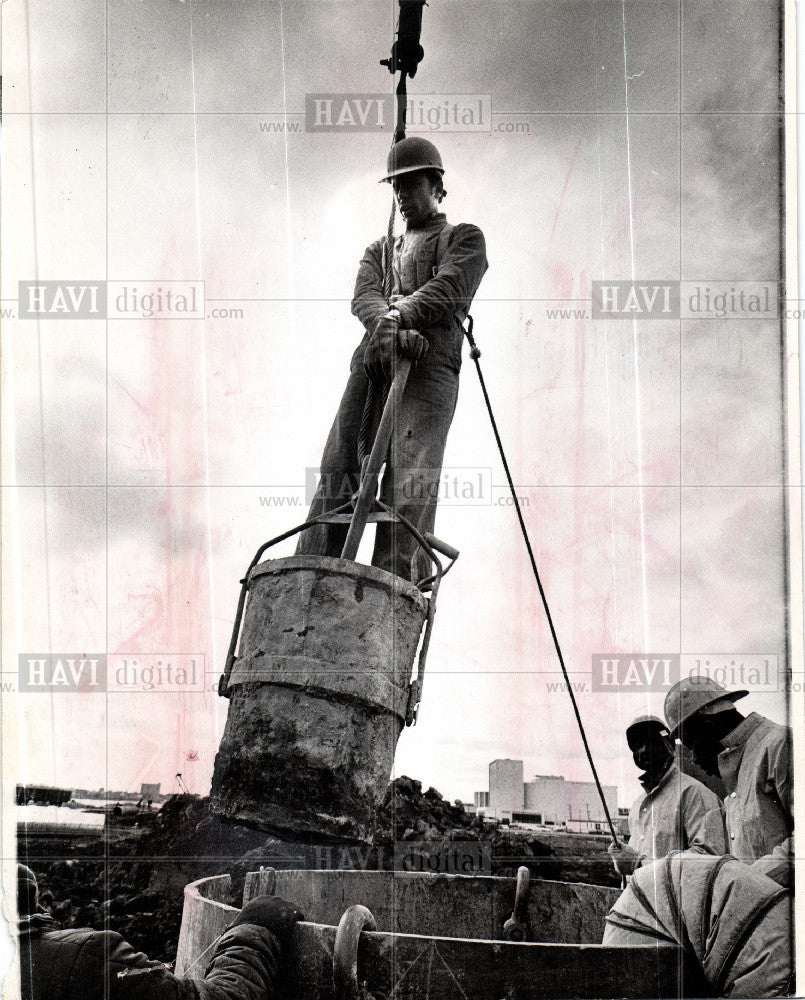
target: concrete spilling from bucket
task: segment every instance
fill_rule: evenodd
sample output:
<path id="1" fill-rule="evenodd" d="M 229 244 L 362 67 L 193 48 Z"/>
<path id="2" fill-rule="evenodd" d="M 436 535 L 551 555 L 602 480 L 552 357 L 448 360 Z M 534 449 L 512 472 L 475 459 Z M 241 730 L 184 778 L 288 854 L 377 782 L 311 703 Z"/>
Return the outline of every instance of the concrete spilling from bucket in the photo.
<path id="1" fill-rule="evenodd" d="M 212 809 L 221 816 L 275 831 L 369 841 L 376 811 L 386 792 L 398 739 L 405 720 L 412 669 L 428 601 L 416 587 L 383 570 L 344 560 L 313 555 L 260 562 L 251 572 L 239 652 L 226 686 L 230 704 L 225 730 L 215 762 L 211 796 Z"/>
<path id="2" fill-rule="evenodd" d="M 296 927 L 289 960 L 289 978 L 281 994 L 289 1000 L 341 1000 L 350 994 L 334 987 L 333 965 L 337 928 L 345 912 L 356 903 L 369 908 L 379 930 L 362 933 L 357 950 L 357 979 L 374 1000 L 543 1000 L 547 998 L 654 998 L 704 995 L 690 977 L 680 950 L 664 944 L 627 948 L 601 946 L 605 915 L 619 891 L 591 885 L 533 881 L 528 889 L 526 943 L 503 942 L 503 925 L 513 912 L 515 879 L 385 872 L 269 870 L 247 876 L 243 902 L 261 893 L 275 893 L 295 903 L 308 919 Z M 177 961 L 178 975 L 202 976 L 215 938 L 229 925 L 238 911 L 223 901 L 229 898 L 229 876 L 217 876 L 187 886 Z"/>

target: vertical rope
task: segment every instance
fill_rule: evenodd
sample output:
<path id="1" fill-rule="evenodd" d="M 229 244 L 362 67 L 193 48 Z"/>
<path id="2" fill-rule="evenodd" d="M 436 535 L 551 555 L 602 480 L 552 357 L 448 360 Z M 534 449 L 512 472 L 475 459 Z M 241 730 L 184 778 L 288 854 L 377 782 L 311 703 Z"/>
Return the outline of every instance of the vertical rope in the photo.
<path id="1" fill-rule="evenodd" d="M 529 536 L 515 488 L 479 361 L 481 354 L 474 339 L 472 329 L 472 320 L 470 316 L 469 327 L 464 331 L 470 345 L 470 356 L 475 364 L 488 413 L 513 501 L 518 520 L 553 641 L 588 761 L 611 834 L 616 844 L 620 844 L 603 791 L 588 742 L 578 706 L 568 674 L 557 634 L 537 566 Z"/>
<path id="2" fill-rule="evenodd" d="M 383 408 L 377 404 L 384 400 L 387 388 L 369 379 L 367 387 L 367 393 L 362 415 L 357 446 L 358 463 L 362 467 L 371 450 L 379 421 L 379 411 Z M 383 294 L 387 303 L 390 303 L 393 285 L 393 253 L 396 201 L 393 200 L 383 250 Z M 392 352 L 392 365 L 396 356 Z"/>
<path id="3" fill-rule="evenodd" d="M 384 296 L 387 302 L 390 302 L 393 285 L 393 262 L 394 232 L 396 212 L 396 199 L 393 198 L 391 207 L 384 251 Z"/>
<path id="4" fill-rule="evenodd" d="M 379 420 L 379 411 L 383 408 L 377 404 L 385 399 L 387 389 L 369 379 L 367 393 L 362 415 L 357 444 L 358 464 L 362 467 L 371 450 Z M 393 196 L 385 241 L 383 247 L 383 296 L 390 305 L 393 287 L 393 266 L 394 232 L 396 213 L 396 200 Z M 397 121 L 392 146 L 405 137 L 407 89 L 405 71 L 403 72 L 397 90 Z M 392 370 L 396 356 L 392 350 Z"/>

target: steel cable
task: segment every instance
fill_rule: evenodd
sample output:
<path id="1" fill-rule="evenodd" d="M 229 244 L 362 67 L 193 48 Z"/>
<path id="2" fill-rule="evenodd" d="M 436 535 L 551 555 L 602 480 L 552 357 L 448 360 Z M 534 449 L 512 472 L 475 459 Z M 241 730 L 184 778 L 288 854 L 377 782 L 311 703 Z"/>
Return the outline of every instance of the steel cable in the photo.
<path id="1" fill-rule="evenodd" d="M 578 706 L 568 675 L 560 645 L 536 562 L 532 546 L 512 478 L 509 466 L 479 361 L 481 353 L 473 337 L 473 324 L 472 317 L 468 317 L 469 325 L 464 331 L 470 345 L 470 356 L 475 363 L 483 395 L 513 501 L 521 530 L 541 599 L 559 662 L 581 736 L 585 751 L 604 811 L 609 828 L 616 845 L 620 845 L 594 762 Z"/>

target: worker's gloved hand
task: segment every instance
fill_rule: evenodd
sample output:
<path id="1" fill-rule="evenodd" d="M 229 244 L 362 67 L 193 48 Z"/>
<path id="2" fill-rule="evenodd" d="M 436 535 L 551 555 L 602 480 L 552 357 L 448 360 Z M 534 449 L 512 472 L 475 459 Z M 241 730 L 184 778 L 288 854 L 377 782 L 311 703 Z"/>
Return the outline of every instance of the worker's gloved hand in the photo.
<path id="1" fill-rule="evenodd" d="M 379 320 L 364 352 L 364 368 L 368 377 L 375 382 L 390 381 L 393 357 L 399 324 L 399 313 L 392 309 Z"/>
<path id="2" fill-rule="evenodd" d="M 638 866 L 640 855 L 634 848 L 627 844 L 616 844 L 613 839 L 608 848 L 608 852 L 614 863 L 615 870 L 622 875 L 632 875 Z"/>
<path id="3" fill-rule="evenodd" d="M 388 340 L 393 343 L 399 328 L 401 317 L 399 312 L 392 307 L 387 313 L 380 318 L 373 332 L 373 339 L 378 339 L 384 342 Z"/>
<path id="4" fill-rule="evenodd" d="M 427 353 L 429 346 L 427 339 L 415 330 L 411 329 L 399 329 L 397 336 L 397 343 L 402 354 L 413 361 L 418 361 Z"/>
<path id="5" fill-rule="evenodd" d="M 304 920 L 303 914 L 291 903 L 279 897 L 263 895 L 256 897 L 244 906 L 240 913 L 231 926 L 237 926 L 250 923 L 259 925 L 271 931 L 278 939 L 281 946 L 285 945 L 291 937 L 294 925 L 297 921 Z"/>
<path id="6" fill-rule="evenodd" d="M 383 341 L 372 336 L 364 352 L 364 369 L 368 378 L 372 381 L 380 383 L 390 380 L 390 374 L 393 345 L 393 340 L 389 339 Z"/>

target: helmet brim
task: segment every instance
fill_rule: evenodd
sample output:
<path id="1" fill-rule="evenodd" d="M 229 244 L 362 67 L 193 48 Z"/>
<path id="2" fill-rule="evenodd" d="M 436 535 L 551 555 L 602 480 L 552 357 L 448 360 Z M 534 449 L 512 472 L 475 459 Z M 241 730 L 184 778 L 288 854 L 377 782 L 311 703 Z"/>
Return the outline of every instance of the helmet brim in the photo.
<path id="1" fill-rule="evenodd" d="M 654 729 L 663 729 L 667 732 L 669 727 L 659 719 L 638 719 L 630 725 L 626 727 L 626 737 L 629 738 L 629 733 L 633 732 L 637 729 L 642 729 L 647 726 Z"/>
<path id="2" fill-rule="evenodd" d="M 686 722 L 695 716 L 701 714 L 708 715 L 715 714 L 733 707 L 735 702 L 749 695 L 749 690 L 740 689 L 735 691 L 718 694 L 698 707 L 686 716 L 670 731 L 670 735 L 673 739 L 677 739 Z M 721 703 L 729 703 L 717 708 Z"/>
<path id="3" fill-rule="evenodd" d="M 443 175 L 444 173 L 444 168 L 436 166 L 428 166 L 417 165 L 409 167 L 401 168 L 394 171 L 381 178 L 379 183 L 386 183 L 390 182 L 396 177 L 401 175 L 415 172 L 436 171 Z"/>
<path id="4" fill-rule="evenodd" d="M 627 743 L 631 749 L 631 739 L 634 734 L 646 728 L 656 729 L 666 734 L 668 733 L 668 725 L 658 719 L 647 718 L 635 721 L 625 731 Z"/>

